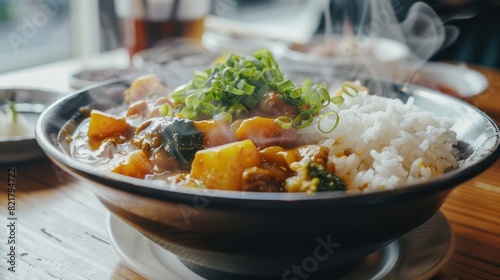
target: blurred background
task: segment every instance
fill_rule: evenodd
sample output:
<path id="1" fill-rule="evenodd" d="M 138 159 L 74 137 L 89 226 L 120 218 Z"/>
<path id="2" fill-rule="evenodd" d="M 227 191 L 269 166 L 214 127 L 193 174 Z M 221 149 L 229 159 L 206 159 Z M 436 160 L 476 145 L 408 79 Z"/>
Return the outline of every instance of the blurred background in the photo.
<path id="1" fill-rule="evenodd" d="M 115 11 L 115 1 L 107 0 L 0 0 L 0 69 L 0 73 L 70 58 L 82 57 L 123 47 L 119 23 Z M 500 67 L 500 28 L 500 0 L 425 0 L 434 9 L 444 23 L 456 26 L 460 31 L 456 40 L 433 55 L 430 60 L 456 60 L 496 68 Z M 243 11 L 250 11 L 271 5 L 279 12 L 275 17 L 287 17 L 287 9 L 302 1 L 258 0 L 212 0 L 211 14 L 218 17 L 241 17 Z M 352 17 L 353 22 L 357 19 L 355 10 L 362 11 L 363 0 L 350 1 L 346 0 L 332 0 L 329 6 L 333 17 Z M 399 20 L 404 20 L 410 6 L 417 1 L 407 0 L 390 0 L 391 5 L 397 8 L 397 16 Z M 314 33 L 325 33 L 325 18 L 323 12 L 318 15 L 318 23 Z M 263 8 L 259 13 L 263 13 L 269 9 Z M 268 13 L 265 17 L 274 17 Z M 342 9 L 337 8 L 344 3 Z"/>

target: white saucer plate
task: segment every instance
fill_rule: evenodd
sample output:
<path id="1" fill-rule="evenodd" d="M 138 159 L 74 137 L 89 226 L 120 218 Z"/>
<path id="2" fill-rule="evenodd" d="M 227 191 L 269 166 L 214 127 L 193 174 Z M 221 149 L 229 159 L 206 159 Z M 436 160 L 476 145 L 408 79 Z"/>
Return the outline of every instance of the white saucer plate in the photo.
<path id="1" fill-rule="evenodd" d="M 341 279 L 347 280 L 356 279 L 429 279 L 442 269 L 453 253 L 455 241 L 453 231 L 445 216 L 440 211 L 424 224 L 385 247 L 366 257 L 350 272 Z M 113 245 L 120 256 L 130 268 L 147 279 L 194 280 L 200 280 L 204 279 L 184 266 L 176 256 L 157 245 L 133 228 L 112 214 L 108 214 L 108 232 Z"/>

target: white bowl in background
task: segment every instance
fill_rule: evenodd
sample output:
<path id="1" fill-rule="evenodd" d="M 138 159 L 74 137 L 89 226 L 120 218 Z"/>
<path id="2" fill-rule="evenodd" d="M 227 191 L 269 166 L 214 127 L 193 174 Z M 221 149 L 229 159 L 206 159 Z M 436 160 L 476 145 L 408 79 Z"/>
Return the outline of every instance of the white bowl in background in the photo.
<path id="1" fill-rule="evenodd" d="M 349 69 L 366 66 L 376 69 L 382 66 L 392 72 L 398 70 L 402 62 L 406 61 L 409 55 L 409 51 L 405 44 L 392 40 L 383 38 L 374 38 L 359 36 L 354 37 L 335 35 L 317 35 L 307 44 L 290 44 L 284 53 L 284 57 L 290 62 L 321 65 L 326 66 L 332 66 L 336 68 Z"/>
<path id="2" fill-rule="evenodd" d="M 467 99 L 482 93 L 488 88 L 488 80 L 484 75 L 464 65 L 436 62 L 414 61 L 408 48 L 403 43 L 385 38 L 371 38 L 360 36 L 349 38 L 345 36 L 333 35 L 327 37 L 316 35 L 308 45 L 289 45 L 283 54 L 287 64 L 317 67 L 330 67 L 337 72 L 358 73 L 370 76 L 374 79 L 401 81 L 419 85 L 462 99 Z"/>
<path id="3" fill-rule="evenodd" d="M 482 93 L 488 88 L 488 80 L 484 75 L 477 71 L 469 68 L 464 64 L 454 64 L 438 62 L 427 62 L 414 71 L 415 67 L 408 67 L 405 73 L 404 81 L 422 86 L 463 99 L 467 99 Z"/>

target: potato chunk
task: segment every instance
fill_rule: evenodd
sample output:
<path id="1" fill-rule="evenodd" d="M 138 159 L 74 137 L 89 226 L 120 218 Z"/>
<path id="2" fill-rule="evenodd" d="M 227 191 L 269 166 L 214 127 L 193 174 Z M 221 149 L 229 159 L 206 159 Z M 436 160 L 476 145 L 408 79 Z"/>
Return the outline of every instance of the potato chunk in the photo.
<path id="1" fill-rule="evenodd" d="M 100 141 L 106 138 L 114 136 L 123 135 L 127 134 L 131 127 L 126 121 L 124 117 L 116 117 L 112 115 L 96 110 L 91 111 L 89 127 L 87 134 L 90 139 L 96 141 Z"/>
<path id="2" fill-rule="evenodd" d="M 259 165 L 261 160 L 259 151 L 251 140 L 244 140 L 198 151 L 195 155 L 192 165 L 191 173 L 190 174 L 191 178 L 200 180 L 205 184 L 207 188 L 213 189 L 232 190 L 241 190 L 242 180 L 242 175 L 245 169 Z"/>
<path id="3" fill-rule="evenodd" d="M 204 120 L 202 121 L 195 121 L 194 124 L 197 130 L 201 131 L 204 136 L 204 147 L 213 147 L 222 145 L 233 142 L 237 140 L 234 134 L 231 130 L 230 124 L 224 121 Z"/>
<path id="4" fill-rule="evenodd" d="M 146 174 L 152 173 L 153 165 L 150 161 L 147 155 L 141 150 L 136 150 L 127 155 L 125 159 L 121 162 L 114 168 L 112 170 L 113 172 L 133 177 L 138 178 L 144 178 Z"/>

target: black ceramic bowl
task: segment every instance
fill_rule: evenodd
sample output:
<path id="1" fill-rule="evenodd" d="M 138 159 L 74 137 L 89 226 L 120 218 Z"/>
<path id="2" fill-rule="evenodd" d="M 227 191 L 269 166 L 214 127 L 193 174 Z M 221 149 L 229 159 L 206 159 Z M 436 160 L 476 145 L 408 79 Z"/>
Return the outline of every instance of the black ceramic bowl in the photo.
<path id="1" fill-rule="evenodd" d="M 386 83 L 374 83 L 367 79 L 366 84 L 372 89 L 371 93 L 404 99 L 413 96 L 417 105 L 438 115 L 446 114 L 457 120 L 452 129 L 458 134 L 461 166 L 425 183 L 403 186 L 397 189 L 363 194 L 348 194 L 333 192 L 310 195 L 303 193 L 260 193 L 206 190 L 185 187 L 167 188 L 146 181 L 104 172 L 70 157 L 65 149 L 64 140 L 58 136 L 64 126 L 71 131 L 80 120 L 76 113 L 81 106 L 108 108 L 122 104 L 122 90 L 129 86 L 129 81 L 115 81 L 77 92 L 58 101 L 43 113 L 36 126 L 36 135 L 40 145 L 48 156 L 59 166 L 77 177 L 86 179 L 98 199 L 113 213 L 128 223 L 156 243 L 177 255 L 187 266 L 208 279 L 234 279 L 246 274 L 249 280 L 271 275 L 280 279 L 305 279 L 300 277 L 313 274 L 325 279 L 324 273 L 340 273 L 352 263 L 386 245 L 425 222 L 437 212 L 451 190 L 456 186 L 470 179 L 486 169 L 498 158 L 500 141 L 499 126 L 487 116 L 463 101 L 419 87 Z"/>

